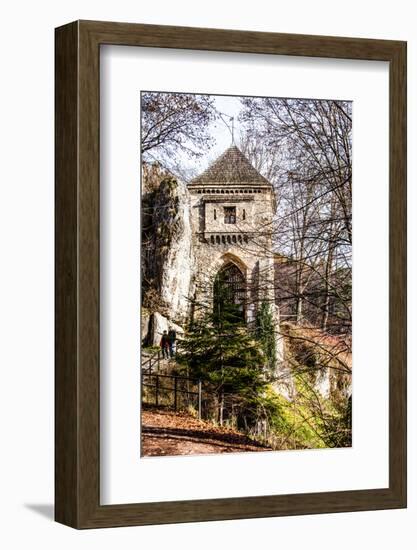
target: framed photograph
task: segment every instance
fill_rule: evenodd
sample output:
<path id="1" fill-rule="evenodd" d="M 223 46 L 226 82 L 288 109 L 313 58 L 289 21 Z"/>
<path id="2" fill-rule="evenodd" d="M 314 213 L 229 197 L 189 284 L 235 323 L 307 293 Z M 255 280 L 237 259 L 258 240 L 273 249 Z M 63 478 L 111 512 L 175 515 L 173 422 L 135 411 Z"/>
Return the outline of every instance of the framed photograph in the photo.
<path id="1" fill-rule="evenodd" d="M 56 521 L 77 529 L 398 508 L 406 507 L 406 42 L 85 21 L 77 21 L 56 29 Z"/>

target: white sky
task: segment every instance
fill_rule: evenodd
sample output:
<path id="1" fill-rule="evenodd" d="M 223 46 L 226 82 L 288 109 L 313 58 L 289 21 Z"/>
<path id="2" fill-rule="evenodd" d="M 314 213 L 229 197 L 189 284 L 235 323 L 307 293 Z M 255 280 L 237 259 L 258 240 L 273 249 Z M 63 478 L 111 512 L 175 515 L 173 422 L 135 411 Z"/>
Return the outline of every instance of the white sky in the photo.
<path id="1" fill-rule="evenodd" d="M 197 168 L 198 173 L 203 172 L 207 167 L 229 147 L 232 145 L 232 139 L 231 132 L 225 123 L 226 122 L 231 127 L 230 117 L 234 117 L 234 130 L 235 142 L 237 141 L 240 133 L 241 125 L 239 125 L 238 118 L 239 113 L 242 109 L 240 98 L 233 96 L 212 96 L 215 100 L 215 108 L 222 113 L 222 117 L 225 122 L 220 119 L 210 124 L 208 128 L 209 132 L 216 141 L 213 147 L 208 151 L 207 155 L 203 155 L 200 159 L 184 159 L 184 166 Z"/>

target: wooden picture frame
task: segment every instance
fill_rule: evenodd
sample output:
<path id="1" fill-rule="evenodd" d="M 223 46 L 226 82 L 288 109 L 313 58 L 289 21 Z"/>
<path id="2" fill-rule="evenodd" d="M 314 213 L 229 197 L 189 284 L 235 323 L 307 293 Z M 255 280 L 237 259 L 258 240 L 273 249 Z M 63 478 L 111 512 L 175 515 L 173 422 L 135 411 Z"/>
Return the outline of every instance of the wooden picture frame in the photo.
<path id="1" fill-rule="evenodd" d="M 248 518 L 398 508 L 406 507 L 406 42 L 331 37 L 86 21 L 77 21 L 56 29 L 56 334 L 56 399 L 55 403 L 56 471 L 55 519 L 59 522 L 77 528 L 90 528 Z M 389 256 L 389 488 L 317 493 L 115 505 L 100 505 L 99 490 L 100 401 L 99 308 L 99 72 L 100 46 L 106 44 L 298 56 L 383 61 L 389 62 L 390 108 L 389 129 L 389 225 L 390 229 Z"/>

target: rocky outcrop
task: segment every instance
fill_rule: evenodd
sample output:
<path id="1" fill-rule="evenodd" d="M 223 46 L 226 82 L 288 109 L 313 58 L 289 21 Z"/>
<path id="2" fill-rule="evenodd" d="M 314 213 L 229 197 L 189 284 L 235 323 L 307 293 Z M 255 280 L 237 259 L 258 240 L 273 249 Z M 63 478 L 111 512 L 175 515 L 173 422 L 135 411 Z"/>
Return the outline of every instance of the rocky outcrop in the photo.
<path id="1" fill-rule="evenodd" d="M 158 312 L 154 312 L 151 316 L 149 325 L 148 336 L 148 345 L 153 346 L 159 346 L 162 335 L 164 331 L 168 331 L 171 329 L 176 330 L 177 338 L 181 339 L 184 335 L 184 331 L 182 327 L 176 324 L 169 320 Z"/>
<path id="2" fill-rule="evenodd" d="M 189 310 L 189 299 L 192 279 L 193 259 L 192 240 L 190 214 L 190 203 L 187 189 L 183 182 L 174 182 L 165 195 L 169 203 L 176 206 L 167 212 L 163 202 L 156 211 L 157 232 L 164 226 L 169 236 L 164 253 L 164 261 L 160 271 L 161 277 L 160 282 L 161 298 L 169 307 L 168 315 L 170 319 L 184 320 Z"/>
<path id="3" fill-rule="evenodd" d="M 143 327 L 142 339 L 149 345 L 159 343 L 160 333 L 169 325 L 175 324 L 179 329 L 186 319 L 189 311 L 189 297 L 192 292 L 192 281 L 193 259 L 190 213 L 190 203 L 187 189 L 184 183 L 171 177 L 164 177 L 159 186 L 147 193 L 143 197 L 142 268 L 142 281 L 143 305 L 150 317 L 147 327 Z"/>

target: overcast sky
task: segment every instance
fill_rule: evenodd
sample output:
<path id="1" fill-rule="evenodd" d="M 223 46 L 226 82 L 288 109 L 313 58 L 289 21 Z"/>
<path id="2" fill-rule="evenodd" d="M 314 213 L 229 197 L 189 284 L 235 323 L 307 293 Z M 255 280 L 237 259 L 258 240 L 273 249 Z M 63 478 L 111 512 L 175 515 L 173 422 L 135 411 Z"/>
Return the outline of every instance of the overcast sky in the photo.
<path id="1" fill-rule="evenodd" d="M 242 108 L 239 97 L 225 96 L 213 96 L 215 100 L 215 106 L 218 111 L 222 113 L 222 117 L 209 125 L 209 131 L 212 136 L 216 140 L 214 145 L 209 151 L 207 155 L 203 155 L 200 159 L 184 159 L 184 164 L 196 167 L 199 173 L 205 170 L 211 162 L 223 153 L 223 151 L 232 145 L 231 124 L 230 117 L 234 117 L 234 128 L 235 142 L 238 141 L 241 127 L 238 120 L 238 115 Z"/>

